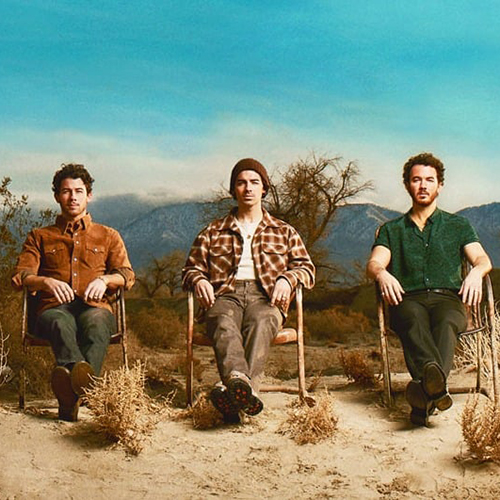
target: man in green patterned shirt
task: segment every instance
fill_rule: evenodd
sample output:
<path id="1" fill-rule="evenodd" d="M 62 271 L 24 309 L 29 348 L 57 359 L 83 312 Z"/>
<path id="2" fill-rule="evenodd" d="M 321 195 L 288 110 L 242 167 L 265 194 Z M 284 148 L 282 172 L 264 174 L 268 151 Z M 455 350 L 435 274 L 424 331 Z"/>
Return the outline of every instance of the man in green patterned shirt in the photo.
<path id="1" fill-rule="evenodd" d="M 491 262 L 480 243 L 476 231 L 464 217 L 448 213 L 437 208 L 437 198 L 444 185 L 444 167 L 441 161 L 429 153 L 422 153 L 409 159 L 403 167 L 403 178 L 405 186 L 412 199 L 412 207 L 406 214 L 383 225 L 377 235 L 367 267 L 368 276 L 377 281 L 384 299 L 390 306 L 391 326 L 401 340 L 407 366 L 412 378 L 406 389 L 406 397 L 411 407 L 411 421 L 417 425 L 428 425 L 428 418 L 436 408 L 443 411 L 451 407 L 452 401 L 447 388 L 447 378 L 452 366 L 457 334 L 466 328 L 465 305 L 470 306 L 480 302 L 482 295 L 482 279 L 491 269 Z M 472 267 L 463 281 L 461 275 L 462 261 L 465 257 Z"/>

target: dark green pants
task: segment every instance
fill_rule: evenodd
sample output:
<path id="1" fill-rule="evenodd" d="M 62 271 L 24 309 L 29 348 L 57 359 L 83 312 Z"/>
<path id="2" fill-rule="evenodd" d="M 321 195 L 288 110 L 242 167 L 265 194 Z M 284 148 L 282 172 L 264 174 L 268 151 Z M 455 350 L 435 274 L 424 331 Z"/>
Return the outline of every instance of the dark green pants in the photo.
<path id="1" fill-rule="evenodd" d="M 406 293 L 403 300 L 399 305 L 390 307 L 391 328 L 396 332 L 402 343 L 406 364 L 411 375 L 414 380 L 421 380 L 424 366 L 429 361 L 437 362 L 447 377 L 452 367 L 455 348 L 457 340 L 457 334 L 465 329 L 467 321 L 464 307 L 458 295 L 451 291 L 438 292 L 430 291 Z"/>
<path id="2" fill-rule="evenodd" d="M 112 313 L 105 309 L 89 306 L 78 298 L 68 304 L 64 304 L 44 311 L 37 320 L 35 331 L 36 335 L 50 341 L 56 360 L 56 364 L 64 366 L 73 364 L 79 361 L 87 361 L 92 367 L 96 375 L 100 373 L 103 362 L 111 337 L 116 331 L 116 322 Z"/>

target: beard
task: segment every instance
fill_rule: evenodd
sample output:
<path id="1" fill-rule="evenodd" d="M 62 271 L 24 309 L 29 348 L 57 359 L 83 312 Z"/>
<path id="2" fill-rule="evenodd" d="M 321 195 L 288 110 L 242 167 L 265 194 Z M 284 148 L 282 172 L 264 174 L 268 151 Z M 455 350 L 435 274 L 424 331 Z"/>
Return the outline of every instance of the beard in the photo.
<path id="1" fill-rule="evenodd" d="M 425 207 L 429 206 L 435 201 L 439 194 L 437 190 L 433 193 L 429 193 L 428 191 L 419 191 L 417 194 L 411 193 L 411 197 L 414 204 L 419 206 L 421 207 Z M 425 194 L 428 196 L 424 198 L 419 198 L 419 194 Z"/>

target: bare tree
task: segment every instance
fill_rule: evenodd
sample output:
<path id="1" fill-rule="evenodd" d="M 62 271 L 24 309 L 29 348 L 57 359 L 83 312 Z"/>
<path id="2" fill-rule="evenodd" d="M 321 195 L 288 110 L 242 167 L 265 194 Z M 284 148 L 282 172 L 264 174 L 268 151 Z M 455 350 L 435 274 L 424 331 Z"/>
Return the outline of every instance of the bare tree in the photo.
<path id="1" fill-rule="evenodd" d="M 40 211 L 38 217 L 33 214 L 31 209 L 28 204 L 28 197 L 25 195 L 18 197 L 11 192 L 9 186 L 11 182 L 11 178 L 5 176 L 0 183 L 0 287 L 3 291 L 0 295 L 0 311 L 2 308 L 2 303 L 7 303 L 10 299 L 11 295 L 10 290 L 10 277 L 15 264 L 22 244 L 28 231 L 33 227 L 38 227 L 45 224 L 54 217 L 55 211 L 48 209 Z"/>
<path id="2" fill-rule="evenodd" d="M 181 288 L 181 272 L 185 257 L 184 253 L 178 249 L 174 251 L 159 258 L 153 258 L 149 264 L 138 274 L 136 279 L 148 298 L 152 298 L 162 289 L 166 289 L 171 297 Z"/>
<path id="3" fill-rule="evenodd" d="M 274 215 L 288 222 L 298 230 L 303 238 L 306 245 L 310 250 L 314 249 L 320 240 L 327 236 L 329 224 L 333 219 L 338 208 L 345 205 L 362 192 L 373 189 L 373 185 L 371 181 L 362 182 L 359 168 L 353 161 L 343 163 L 342 158 L 338 157 L 330 158 L 317 156 L 313 153 L 306 160 L 300 159 L 289 166 L 280 176 L 279 182 L 271 185 L 268 197 L 269 211 Z"/>

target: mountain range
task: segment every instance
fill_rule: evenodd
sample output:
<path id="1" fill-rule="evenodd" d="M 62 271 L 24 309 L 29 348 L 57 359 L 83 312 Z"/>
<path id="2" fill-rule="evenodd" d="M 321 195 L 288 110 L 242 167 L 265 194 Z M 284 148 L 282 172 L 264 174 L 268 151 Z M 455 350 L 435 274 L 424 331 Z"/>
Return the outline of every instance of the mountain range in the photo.
<path id="1" fill-rule="evenodd" d="M 178 249 L 187 253 L 196 235 L 206 224 L 206 216 L 209 203 L 197 202 L 185 202 L 156 205 L 133 195 L 102 198 L 93 202 L 90 209 L 94 220 L 118 229 L 126 243 L 133 266 L 138 269 L 146 264 L 153 257 L 159 257 Z M 332 261 L 349 271 L 356 262 L 364 264 L 370 252 L 376 228 L 384 222 L 402 214 L 399 212 L 372 204 L 352 204 L 338 208 L 334 219 L 331 223 L 324 244 Z M 468 218 L 476 229 L 484 247 L 492 259 L 494 267 L 500 267 L 500 203 L 492 203 L 485 205 L 463 209 L 456 213 Z"/>

